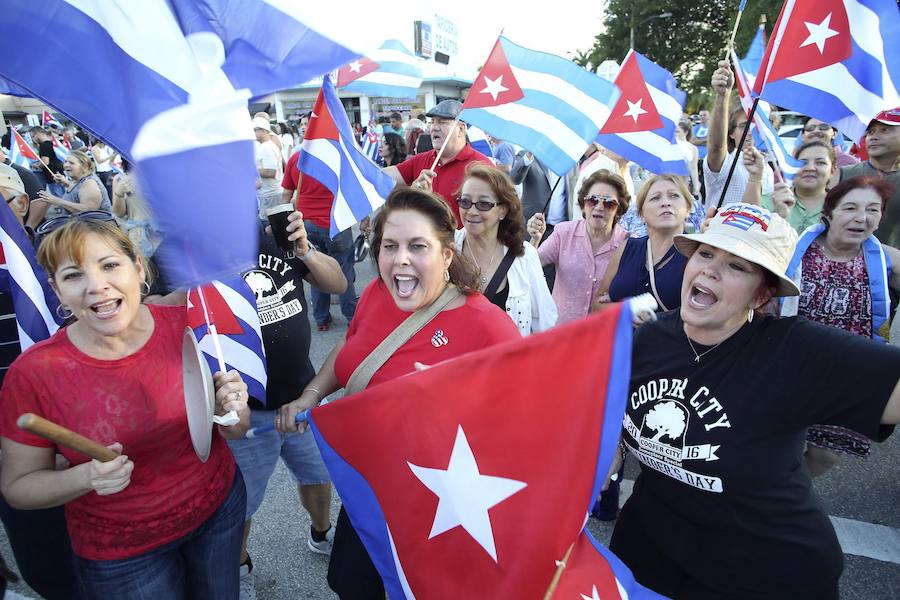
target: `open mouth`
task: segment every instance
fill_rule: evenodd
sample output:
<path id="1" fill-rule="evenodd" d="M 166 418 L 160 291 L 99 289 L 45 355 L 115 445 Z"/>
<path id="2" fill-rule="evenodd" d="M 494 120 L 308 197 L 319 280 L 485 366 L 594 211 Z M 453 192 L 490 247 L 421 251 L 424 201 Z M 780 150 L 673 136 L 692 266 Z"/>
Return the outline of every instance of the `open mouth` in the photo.
<path id="1" fill-rule="evenodd" d="M 416 277 L 407 275 L 398 275 L 394 277 L 395 288 L 397 291 L 397 295 L 401 298 L 407 298 L 411 297 L 417 288 L 420 281 Z"/>
<path id="2" fill-rule="evenodd" d="M 846 231 L 852 234 L 861 235 L 865 234 L 866 230 L 862 228 L 846 228 Z"/>
<path id="3" fill-rule="evenodd" d="M 689 296 L 689 304 L 696 309 L 703 310 L 707 309 L 714 305 L 718 300 L 717 296 L 710 290 L 702 286 L 694 284 L 691 288 Z"/>
<path id="4" fill-rule="evenodd" d="M 91 305 L 90 308 L 99 318 L 109 318 L 117 313 L 122 303 L 122 299 L 115 299 Z"/>

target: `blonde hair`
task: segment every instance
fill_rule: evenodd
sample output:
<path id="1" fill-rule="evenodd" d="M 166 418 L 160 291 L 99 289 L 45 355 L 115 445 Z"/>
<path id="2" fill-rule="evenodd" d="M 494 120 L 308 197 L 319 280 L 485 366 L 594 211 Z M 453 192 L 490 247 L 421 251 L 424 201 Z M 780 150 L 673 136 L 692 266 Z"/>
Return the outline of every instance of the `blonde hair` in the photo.
<path id="1" fill-rule="evenodd" d="M 84 253 L 84 247 L 88 236 L 95 235 L 99 237 L 111 247 L 126 256 L 136 265 L 141 262 L 139 250 L 128 236 L 112 221 L 72 218 L 69 222 L 49 234 L 41 240 L 37 253 L 38 263 L 44 268 L 51 280 L 55 278 L 55 274 L 61 263 L 68 259 L 77 264 L 81 263 Z M 143 262 L 145 269 L 145 278 L 148 284 L 152 284 L 153 274 Z"/>
<path id="2" fill-rule="evenodd" d="M 69 151 L 69 156 L 77 160 L 82 166 L 88 170 L 89 174 L 93 174 L 95 171 L 95 166 L 93 161 L 89 155 L 84 151 L 80 149 L 76 150 Z"/>
<path id="3" fill-rule="evenodd" d="M 680 195 L 684 198 L 687 203 L 689 215 L 693 207 L 694 197 L 680 176 L 672 174 L 662 174 L 660 175 L 655 175 L 647 179 L 642 186 L 636 197 L 636 206 L 637 214 L 641 216 L 644 203 L 649 193 L 650 188 L 657 182 L 663 180 L 671 182 L 678 190 Z"/>

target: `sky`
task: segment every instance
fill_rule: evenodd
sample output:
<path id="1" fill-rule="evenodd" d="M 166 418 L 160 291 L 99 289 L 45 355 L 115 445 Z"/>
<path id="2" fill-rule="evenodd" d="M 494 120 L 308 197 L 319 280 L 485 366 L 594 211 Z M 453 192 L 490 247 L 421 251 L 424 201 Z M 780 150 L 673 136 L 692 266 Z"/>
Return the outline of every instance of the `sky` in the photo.
<path id="1" fill-rule="evenodd" d="M 397 38 L 413 50 L 413 21 L 420 19 L 432 21 L 435 12 L 454 22 L 458 29 L 459 56 L 449 65 L 474 70 L 486 60 L 501 29 L 505 37 L 522 46 L 571 58 L 577 50 L 587 50 L 592 47 L 595 36 L 601 31 L 605 0 L 555 0 L 545 3 L 524 1 L 514 2 L 499 0 L 466 0 L 446 1 L 423 0 L 396 6 L 400 14 L 378 20 L 377 28 L 384 38 Z"/>

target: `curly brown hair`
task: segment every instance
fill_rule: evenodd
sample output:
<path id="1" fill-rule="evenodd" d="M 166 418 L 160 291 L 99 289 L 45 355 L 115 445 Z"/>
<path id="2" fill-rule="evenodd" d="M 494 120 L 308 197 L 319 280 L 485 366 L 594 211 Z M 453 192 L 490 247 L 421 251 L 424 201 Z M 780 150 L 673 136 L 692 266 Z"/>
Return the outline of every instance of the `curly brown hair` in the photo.
<path id="1" fill-rule="evenodd" d="M 625 180 L 619 175 L 611 172 L 605 169 L 600 169 L 587 177 L 583 182 L 581 187 L 578 191 L 577 203 L 583 212 L 585 200 L 591 187 L 598 183 L 607 184 L 615 189 L 619 202 L 616 214 L 613 219 L 614 224 L 627 212 L 631 199 Z"/>
<path id="2" fill-rule="evenodd" d="M 495 195 L 499 205 L 507 208 L 507 216 L 499 222 L 497 237 L 516 257 L 524 255 L 525 223 L 521 202 L 512 183 L 506 174 L 495 167 L 481 162 L 472 162 L 467 167 L 463 183 L 470 178 L 476 178 L 487 184 Z M 457 198 L 461 193 L 462 187 L 456 193 Z"/>
<path id="3" fill-rule="evenodd" d="M 371 245 L 371 254 L 377 272 L 384 227 L 387 219 L 393 211 L 408 210 L 417 212 L 429 219 L 443 248 L 450 248 L 453 252 L 451 263 L 448 269 L 451 283 L 455 284 L 466 294 L 478 292 L 480 284 L 479 271 L 472 261 L 462 255 L 455 246 L 456 219 L 446 202 L 438 194 L 406 186 L 396 186 L 389 195 L 383 207 L 373 221 Z"/>

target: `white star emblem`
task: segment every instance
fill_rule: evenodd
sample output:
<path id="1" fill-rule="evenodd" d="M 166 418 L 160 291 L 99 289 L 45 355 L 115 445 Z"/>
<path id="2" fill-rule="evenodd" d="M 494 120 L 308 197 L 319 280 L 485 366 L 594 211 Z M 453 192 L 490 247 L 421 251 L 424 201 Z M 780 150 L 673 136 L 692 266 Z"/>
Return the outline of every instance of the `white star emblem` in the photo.
<path id="1" fill-rule="evenodd" d="M 491 94 L 493 100 L 496 101 L 499 94 L 510 89 L 502 85 L 502 81 L 503 75 L 501 74 L 496 79 L 492 80 L 486 76 L 484 76 L 485 86 L 479 93 L 487 93 Z"/>
<path id="2" fill-rule="evenodd" d="M 463 430 L 459 425 L 447 470 L 423 467 L 407 463 L 414 474 L 428 489 L 438 496 L 439 500 L 429 540 L 460 525 L 497 563 L 497 553 L 489 513 L 490 509 L 526 487 L 526 483 L 511 479 L 480 474 L 476 461 Z"/>
<path id="3" fill-rule="evenodd" d="M 587 596 L 583 594 L 580 594 L 582 598 L 582 600 L 601 600 L 596 585 L 595 585 L 593 586 L 592 587 L 592 594 L 591 596 Z"/>
<path id="4" fill-rule="evenodd" d="M 824 20 L 818 24 L 805 22 L 805 25 L 809 32 L 807 39 L 799 46 L 802 47 L 813 44 L 816 45 L 820 53 L 824 53 L 825 42 L 830 38 L 839 35 L 838 31 L 829 28 L 832 13 L 828 13 Z"/>
<path id="5" fill-rule="evenodd" d="M 318 118 L 318 115 L 313 111 L 311 111 L 309 117 L 310 119 L 314 118 Z"/>
<path id="6" fill-rule="evenodd" d="M 350 63 L 349 66 L 350 71 L 358 73 L 361 69 L 361 64 L 358 60 Z"/>
<path id="7" fill-rule="evenodd" d="M 641 98 L 635 103 L 631 102 L 626 99 L 628 105 L 628 109 L 623 116 L 632 117 L 635 123 L 637 123 L 639 116 L 648 112 L 641 107 L 643 99 Z"/>

